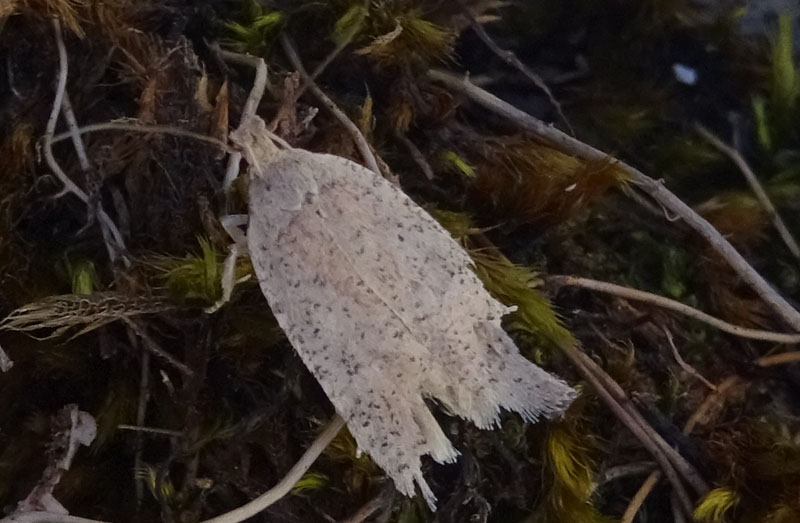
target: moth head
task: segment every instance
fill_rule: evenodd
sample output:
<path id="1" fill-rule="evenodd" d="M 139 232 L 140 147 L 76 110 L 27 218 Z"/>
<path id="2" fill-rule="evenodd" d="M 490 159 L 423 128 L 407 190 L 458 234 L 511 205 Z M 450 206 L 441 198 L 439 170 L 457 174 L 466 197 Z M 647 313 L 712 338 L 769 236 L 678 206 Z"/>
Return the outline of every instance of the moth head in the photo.
<path id="1" fill-rule="evenodd" d="M 264 121 L 259 116 L 248 116 L 235 131 L 231 132 L 229 136 L 232 143 L 240 148 L 246 159 L 251 166 L 259 170 L 259 165 L 270 161 L 280 150 L 278 144 L 284 147 L 289 147 L 286 142 L 268 130 Z"/>

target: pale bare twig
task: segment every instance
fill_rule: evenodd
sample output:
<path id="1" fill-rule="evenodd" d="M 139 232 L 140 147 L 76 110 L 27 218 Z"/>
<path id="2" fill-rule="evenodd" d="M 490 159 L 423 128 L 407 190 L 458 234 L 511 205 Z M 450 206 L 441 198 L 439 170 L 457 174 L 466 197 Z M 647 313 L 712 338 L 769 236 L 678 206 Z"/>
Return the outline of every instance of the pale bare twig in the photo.
<path id="1" fill-rule="evenodd" d="M 713 146 L 730 159 L 739 169 L 747 181 L 760 204 L 773 224 L 779 235 L 795 259 L 800 261 L 800 247 L 794 238 L 753 171 L 738 150 L 728 145 L 702 125 L 696 123 L 695 128 L 700 135 Z"/>
<path id="2" fill-rule="evenodd" d="M 796 331 L 800 333 L 800 313 L 773 289 L 770 285 L 712 225 L 671 192 L 660 182 L 651 178 L 640 171 L 621 161 L 615 159 L 614 166 L 626 175 L 630 181 L 641 189 L 665 208 L 677 215 L 709 243 L 718 254 L 723 257 L 742 279 L 789 325 Z M 429 79 L 440 82 L 461 93 L 490 110 L 512 121 L 548 144 L 564 152 L 589 162 L 609 161 L 609 155 L 568 135 L 507 103 L 473 84 L 466 77 L 459 77 L 447 72 L 431 70 L 427 74 Z"/>
<path id="3" fill-rule="evenodd" d="M 648 495 L 656 485 L 663 475 L 659 469 L 651 473 L 645 480 L 629 503 L 620 520 L 620 523 L 633 523 L 635 517 Z"/>
<path id="4" fill-rule="evenodd" d="M 216 517 L 206 520 L 200 523 L 238 523 L 256 515 L 288 494 L 294 486 L 311 466 L 344 426 L 346 422 L 336 414 L 323 431 L 277 485 L 260 496 L 239 508 Z M 66 515 L 35 511 L 16 514 L 1 519 L 0 523 L 108 523 L 104 522 Z"/>
<path id="5" fill-rule="evenodd" d="M 62 107 L 62 111 L 68 127 L 67 133 L 72 140 L 74 148 L 78 157 L 81 168 L 84 172 L 90 171 L 90 163 L 85 148 L 78 131 L 79 127 L 66 89 L 63 94 Z"/>
<path id="6" fill-rule="evenodd" d="M 573 136 L 575 135 L 574 130 L 563 112 L 561 104 L 555 97 L 546 82 L 537 74 L 527 66 L 511 51 L 500 47 L 496 42 L 488 33 L 480 22 L 475 17 L 462 0 L 457 0 L 470 22 L 471 28 L 491 51 L 508 65 L 516 69 L 520 72 L 546 95 L 551 104 L 555 109 L 559 117 Z"/>
<path id="7" fill-rule="evenodd" d="M 692 501 L 672 463 L 662 450 L 645 431 L 640 422 L 617 401 L 588 363 L 591 359 L 574 346 L 561 346 L 563 351 L 576 367 L 584 378 L 592 385 L 601 399 L 611 410 L 618 419 L 627 427 L 654 458 L 666 475 L 674 489 L 678 493 L 683 507 L 687 513 L 691 513 L 693 505 Z"/>
<path id="8" fill-rule="evenodd" d="M 795 351 L 791 352 L 781 353 L 762 357 L 755 360 L 756 365 L 764 367 L 800 362 L 800 351 Z"/>
<path id="9" fill-rule="evenodd" d="M 675 344 L 672 336 L 670 332 L 667 328 L 662 326 L 662 329 L 666 336 L 674 357 L 679 365 L 684 371 L 698 379 L 712 391 L 716 390 L 716 386 L 699 373 L 696 369 L 685 361 L 681 356 Z"/>
<path id="10" fill-rule="evenodd" d="M 146 133 L 159 133 L 190 138 L 211 144 L 225 151 L 230 152 L 234 150 L 224 142 L 216 138 L 198 133 L 190 131 L 173 126 L 142 124 L 131 123 L 127 122 L 105 122 L 103 123 L 89 124 L 75 129 L 79 134 L 83 134 L 111 130 L 126 131 Z M 71 132 L 65 132 L 54 136 L 51 141 L 54 144 L 72 137 Z"/>
<path id="11" fill-rule="evenodd" d="M 52 148 L 54 132 L 65 97 L 67 76 L 68 76 L 68 63 L 66 49 L 63 39 L 60 23 L 55 17 L 52 22 L 58 50 L 59 62 L 59 72 L 56 93 L 53 105 L 43 138 L 43 148 L 46 161 L 53 172 L 65 187 L 56 197 L 69 193 L 73 194 L 91 209 L 92 204 L 88 195 L 69 178 L 55 159 Z M 125 245 L 121 234 L 109 215 L 103 209 L 99 203 L 95 211 L 107 244 L 109 240 L 107 234 L 111 235 L 120 253 L 125 253 Z M 115 256 L 114 247 L 108 246 L 113 260 Z M 127 258 L 123 256 L 123 260 L 128 264 Z"/>
<path id="12" fill-rule="evenodd" d="M 68 128 L 68 133 L 72 140 L 79 162 L 82 171 L 86 174 L 90 173 L 91 166 L 80 134 L 78 130 L 79 126 L 72 107 L 67 91 L 65 90 L 63 94 L 62 107 L 62 113 L 67 124 Z M 111 222 L 112 227 L 102 220 L 98 219 L 100 226 L 102 236 L 110 259 L 114 263 L 120 256 L 127 269 L 132 265 L 126 254 L 126 248 L 123 237 L 115 223 Z M 106 214 L 98 202 L 95 212 L 99 217 L 100 213 Z"/>
<path id="13" fill-rule="evenodd" d="M 225 59 L 249 65 L 255 68 L 256 74 L 253 85 L 244 106 L 240 120 L 240 126 L 244 125 L 251 117 L 255 116 L 256 111 L 265 91 L 267 79 L 267 66 L 262 58 L 225 51 L 221 51 L 221 56 Z M 242 155 L 241 151 L 231 151 L 228 163 L 224 177 L 223 188 L 226 194 L 238 176 Z"/>
<path id="14" fill-rule="evenodd" d="M 122 430 L 126 430 L 139 432 L 152 434 L 161 435 L 169 437 L 183 437 L 184 433 L 180 431 L 150 427 L 124 424 L 117 425 L 117 429 Z"/>
<path id="15" fill-rule="evenodd" d="M 334 418 L 316 439 L 303 455 L 277 485 L 257 498 L 234 510 L 201 523 L 237 523 L 254 516 L 279 500 L 291 491 L 294 486 L 311 466 L 344 426 L 346 422 L 336 414 Z"/>
<path id="16" fill-rule="evenodd" d="M 382 175 L 376 158 L 371 149 L 369 144 L 364 136 L 355 124 L 317 85 L 314 81 L 310 79 L 294 47 L 286 34 L 282 32 L 280 39 L 282 47 L 293 67 L 300 73 L 304 80 L 308 79 L 308 88 L 342 125 L 350 134 L 368 168 L 377 174 Z"/>
<path id="17" fill-rule="evenodd" d="M 731 335 L 749 339 L 785 344 L 795 344 L 800 343 L 800 334 L 779 333 L 746 328 L 728 323 L 682 303 L 662 296 L 610 283 L 574 276 L 553 275 L 547 277 L 547 281 L 559 285 L 580 287 L 637 301 L 643 302 L 676 312 L 705 323 Z"/>

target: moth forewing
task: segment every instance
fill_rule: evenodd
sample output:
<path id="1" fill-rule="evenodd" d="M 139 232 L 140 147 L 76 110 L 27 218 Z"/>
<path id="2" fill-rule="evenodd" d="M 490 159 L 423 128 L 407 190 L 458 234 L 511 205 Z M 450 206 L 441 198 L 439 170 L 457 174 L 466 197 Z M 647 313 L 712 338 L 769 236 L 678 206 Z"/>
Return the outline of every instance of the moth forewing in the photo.
<path id="1" fill-rule="evenodd" d="M 412 496 L 416 482 L 432 509 L 436 499 L 421 474 L 421 456 L 428 454 L 438 462 L 453 462 L 458 454 L 423 401 L 426 397 L 441 402 L 453 413 L 486 429 L 496 424 L 501 408 L 517 412 L 529 421 L 562 413 L 574 397 L 574 390 L 524 358 L 500 325 L 501 317 L 510 310 L 492 297 L 471 269 L 471 259 L 455 240 L 428 214 L 397 187 L 370 170 L 343 158 L 289 148 L 278 150 L 270 141 L 260 120 L 232 138 L 245 150 L 250 166 L 248 246 L 256 276 L 276 318 L 291 343 L 345 420 L 358 445 L 394 480 L 399 491 Z"/>

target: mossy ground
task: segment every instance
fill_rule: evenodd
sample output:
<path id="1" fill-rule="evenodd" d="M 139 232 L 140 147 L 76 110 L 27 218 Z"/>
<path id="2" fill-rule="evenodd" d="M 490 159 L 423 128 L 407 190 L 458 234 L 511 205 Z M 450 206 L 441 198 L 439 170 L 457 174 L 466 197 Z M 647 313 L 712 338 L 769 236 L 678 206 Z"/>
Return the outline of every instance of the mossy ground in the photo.
<path id="1" fill-rule="evenodd" d="M 784 331 L 780 321 L 697 236 L 655 208 L 638 206 L 612 162 L 588 165 L 518 132 L 513 125 L 423 78 L 430 67 L 469 71 L 474 82 L 536 117 L 563 125 L 549 98 L 489 50 L 473 31 L 459 3 L 421 0 L 237 1 L 17 0 L 0 7 L 0 313 L 62 294 L 74 301 L 42 310 L 40 338 L 61 327 L 66 316 L 78 319 L 56 338 L 36 339 L 17 332 L 0 332 L 0 342 L 16 365 L 0 378 L 0 503 L 11 508 L 27 494 L 45 466 L 50 416 L 69 402 L 97 417 L 99 436 L 59 484 L 54 495 L 75 515 L 113 521 L 199 521 L 238 506 L 277 483 L 332 414 L 330 403 L 283 337 L 255 283 L 238 285 L 233 301 L 211 316 L 202 309 L 219 298 L 222 264 L 228 241 L 217 218 L 244 209 L 242 186 L 227 205 L 221 187 L 226 158 L 217 149 L 186 138 L 112 131 L 85 136 L 92 169 L 84 173 L 68 140 L 55 145 L 55 155 L 68 175 L 114 217 L 126 240 L 131 266 L 110 262 L 102 236 L 87 207 L 71 195 L 54 198 L 61 188 L 37 149 L 52 105 L 59 63 L 50 17 L 61 19 L 69 58 L 68 94 L 81 125 L 123 118 L 177 126 L 221 139 L 237 120 L 253 78 L 252 70 L 223 62 L 210 44 L 263 56 L 270 67 L 268 93 L 258 112 L 292 145 L 360 160 L 357 148 L 338 122 L 307 93 L 294 100 L 299 83 L 276 41 L 283 31 L 294 40 L 309 72 L 339 44 L 349 43 L 317 80 L 320 85 L 358 125 L 405 190 L 440 219 L 473 255 L 479 275 L 497 298 L 520 309 L 506 323 L 527 356 L 573 383 L 583 393 L 562 421 L 527 425 L 509 414 L 498 431 L 482 431 L 439 412 L 439 420 L 463 455 L 456 466 L 425 465 L 442 507 L 432 515 L 419 500 L 387 495 L 376 522 L 602 522 L 618 520 L 650 469 L 628 467 L 653 460 L 558 350 L 578 344 L 620 384 L 655 429 L 702 473 L 714 490 L 697 505 L 696 517 L 703 522 L 800 521 L 800 434 L 797 365 L 761 368 L 753 360 L 787 348 L 735 338 L 651 306 L 568 288 L 557 291 L 543 284 L 549 274 L 576 274 L 666 295 L 742 326 Z M 545 79 L 578 137 L 659 178 L 712 222 L 785 297 L 800 303 L 800 266 L 783 245 L 735 166 L 693 130 L 698 122 L 737 142 L 796 238 L 800 235 L 800 58 L 793 48 L 792 19 L 769 20 L 763 35 L 740 32 L 740 8 L 700 8 L 687 0 L 635 0 L 502 3 L 476 0 L 464 2 L 495 39 Z M 267 511 L 263 521 L 309 522 L 341 520 L 389 486 L 367 457 L 356 458 L 353 440 L 343 433 L 290 495 Z M 676 363 L 663 329 L 669 329 L 683 358 L 713 384 L 735 376 L 738 380 L 688 437 L 679 429 L 712 392 Z M 671 522 L 668 484 L 660 482 L 641 510 L 638 521 Z M 149 378 L 145 426 L 179 431 L 180 437 L 119 430 L 120 424 L 137 424 L 143 373 Z M 699 80 L 692 86 L 677 82 L 672 66 L 677 63 L 696 68 Z M 191 373 L 156 355 L 143 366 L 148 343 L 154 343 Z M 111 309 L 127 311 L 133 323 L 102 321 Z M 430 180 L 408 147 L 410 140 L 434 175 Z M 252 271 L 243 261 L 237 275 Z"/>

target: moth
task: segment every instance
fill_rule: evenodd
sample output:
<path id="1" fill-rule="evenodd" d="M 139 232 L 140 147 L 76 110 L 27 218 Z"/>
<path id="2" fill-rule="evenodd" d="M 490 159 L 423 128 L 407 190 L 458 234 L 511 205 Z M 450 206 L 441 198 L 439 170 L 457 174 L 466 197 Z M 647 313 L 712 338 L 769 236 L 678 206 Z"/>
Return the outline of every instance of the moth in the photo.
<path id="1" fill-rule="evenodd" d="M 447 231 L 399 188 L 367 168 L 344 158 L 276 145 L 259 117 L 251 117 L 230 136 L 249 162 L 249 216 L 246 243 L 258 283 L 286 337 L 322 387 L 363 451 L 392 478 L 399 492 L 413 497 L 416 484 L 432 510 L 437 499 L 421 473 L 421 457 L 428 454 L 438 463 L 453 463 L 459 454 L 433 416 L 426 401 L 435 401 L 454 415 L 471 421 L 484 430 L 497 426 L 501 409 L 517 412 L 528 422 L 561 414 L 575 397 L 575 390 L 524 358 L 500 324 L 502 316 L 515 309 L 504 306 L 489 294 L 471 268 L 471 258 Z"/>

